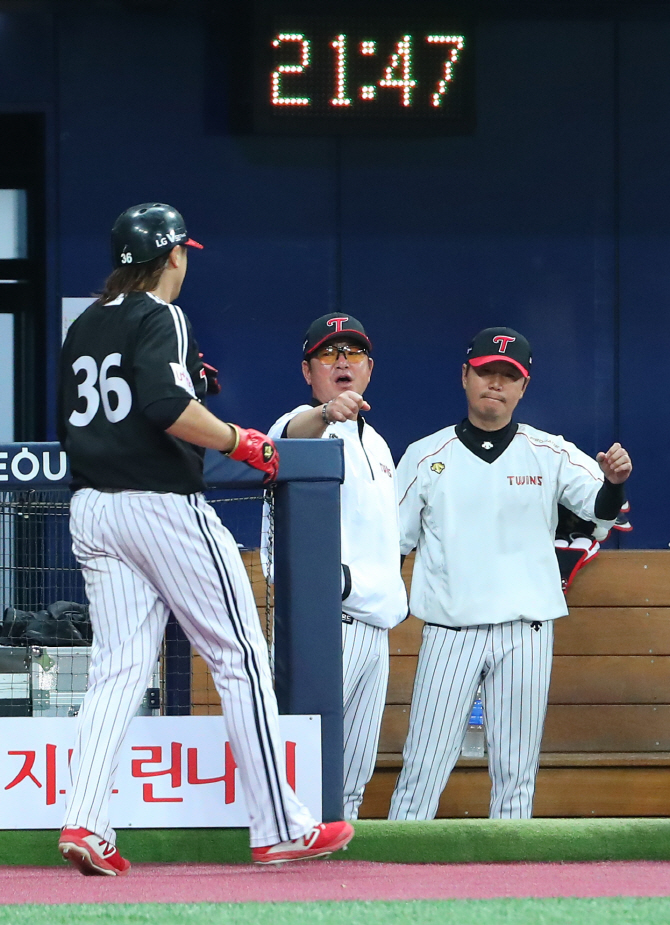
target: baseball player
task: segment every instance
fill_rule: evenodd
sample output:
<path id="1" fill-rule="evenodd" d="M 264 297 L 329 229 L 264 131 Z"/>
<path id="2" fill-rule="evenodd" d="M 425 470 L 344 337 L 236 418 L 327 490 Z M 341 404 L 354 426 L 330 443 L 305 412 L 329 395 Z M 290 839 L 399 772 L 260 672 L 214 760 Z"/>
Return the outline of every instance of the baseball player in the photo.
<path id="1" fill-rule="evenodd" d="M 313 394 L 311 403 L 302 404 L 280 418 L 270 429 L 272 437 L 342 439 L 344 444 L 345 478 L 341 488 L 344 738 L 344 818 L 356 819 L 365 787 L 373 773 L 386 694 L 389 665 L 388 630 L 406 618 L 408 612 L 407 597 L 400 571 L 399 533 L 394 464 L 387 444 L 360 413 L 371 408 L 363 397 L 372 373 L 371 343 L 360 321 L 343 313 L 331 313 L 318 318 L 308 329 L 303 346 L 302 373 Z"/>
<path id="2" fill-rule="evenodd" d="M 492 788 L 490 812 L 491 818 L 529 818 L 531 813 L 551 670 L 554 620 L 568 613 L 554 547 L 558 502 L 586 520 L 610 527 L 623 503 L 623 485 L 632 468 L 629 456 L 617 442 L 594 461 L 567 440 L 514 421 L 512 416 L 530 381 L 531 350 L 527 340 L 514 330 L 502 327 L 482 330 L 469 346 L 462 376 L 469 416 L 458 425 L 445 428 L 409 446 L 398 467 L 402 552 L 417 548 L 410 599 L 411 612 L 425 621 L 401 773 L 391 800 L 390 819 L 428 819 L 436 817 L 438 801 L 461 749 L 475 692 L 481 682 Z"/>
<path id="3" fill-rule="evenodd" d="M 71 532 L 74 550 L 85 579 L 93 631 L 89 687 L 80 712 L 73 761 L 73 782 L 59 843 L 62 854 L 85 874 L 120 875 L 131 866 L 119 853 L 109 818 L 109 800 L 122 740 L 142 698 L 157 657 L 169 613 L 173 612 L 190 640 L 208 664 L 221 699 L 229 738 L 248 806 L 253 860 L 263 864 L 326 855 L 348 843 L 354 831 L 345 821 L 318 826 L 288 785 L 266 650 L 250 585 L 235 542 L 203 497 L 203 448 L 211 447 L 266 473 L 266 481 L 276 477 L 279 462 L 273 442 L 262 433 L 222 422 L 204 408 L 207 376 L 188 319 L 173 301 L 179 294 L 187 267 L 188 249 L 202 247 L 188 236 L 181 214 L 165 203 L 144 203 L 126 210 L 112 227 L 113 270 L 100 297 L 71 326 L 62 351 L 58 435 L 69 456 L 72 474 Z"/>

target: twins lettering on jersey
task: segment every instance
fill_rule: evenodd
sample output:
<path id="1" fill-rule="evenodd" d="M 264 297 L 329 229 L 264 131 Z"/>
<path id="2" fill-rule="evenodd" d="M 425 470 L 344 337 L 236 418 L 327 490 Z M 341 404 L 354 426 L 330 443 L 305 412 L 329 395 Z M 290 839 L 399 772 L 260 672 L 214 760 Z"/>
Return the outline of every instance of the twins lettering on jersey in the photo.
<path id="1" fill-rule="evenodd" d="M 508 475 L 507 478 L 510 485 L 535 485 L 542 486 L 543 482 L 543 475 L 538 475 L 534 476 L 528 475 L 517 476 L 513 475 Z"/>
<path id="2" fill-rule="evenodd" d="M 533 485 L 542 486 L 543 482 L 543 475 L 508 475 L 507 477 L 509 485 Z M 438 475 L 442 473 L 445 468 L 445 464 L 439 461 L 431 464 L 430 469 Z"/>

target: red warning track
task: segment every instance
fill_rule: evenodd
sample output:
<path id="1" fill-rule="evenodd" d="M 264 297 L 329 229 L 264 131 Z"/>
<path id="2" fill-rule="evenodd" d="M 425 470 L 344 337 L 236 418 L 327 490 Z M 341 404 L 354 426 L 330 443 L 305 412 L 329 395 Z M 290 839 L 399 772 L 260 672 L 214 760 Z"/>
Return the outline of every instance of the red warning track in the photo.
<path id="1" fill-rule="evenodd" d="M 632 896 L 653 897 L 670 895 L 670 862 L 620 862 L 547 864 L 398 864 L 346 861 L 310 861 L 269 868 L 246 865 L 211 865 L 137 864 L 126 877 L 84 877 L 73 869 L 48 867 L 0 867 L 0 904 L 31 903 L 57 904 L 62 903 L 214 902 L 356 900 L 470 899 L 517 897 L 583 897 Z"/>

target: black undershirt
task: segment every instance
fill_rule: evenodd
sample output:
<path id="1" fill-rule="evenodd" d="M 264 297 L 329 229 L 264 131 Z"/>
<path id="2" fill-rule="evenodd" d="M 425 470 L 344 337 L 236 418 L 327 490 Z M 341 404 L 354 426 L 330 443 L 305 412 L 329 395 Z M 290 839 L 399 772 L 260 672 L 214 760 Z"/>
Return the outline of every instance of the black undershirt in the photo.
<path id="1" fill-rule="evenodd" d="M 516 422 L 511 421 L 501 429 L 494 431 L 485 431 L 475 426 L 466 417 L 456 428 L 456 434 L 460 441 L 475 455 L 487 463 L 491 463 L 500 457 L 512 441 L 517 432 L 518 426 Z"/>
<path id="2" fill-rule="evenodd" d="M 466 448 L 479 458 L 488 463 L 492 463 L 501 456 L 511 443 L 518 430 L 517 422 L 511 421 L 501 429 L 494 431 L 486 431 L 477 427 L 466 418 L 456 428 L 456 435 Z M 625 494 L 623 484 L 616 485 L 605 479 L 604 483 L 597 495 L 595 502 L 595 514 L 598 519 L 605 520 L 615 520 L 625 501 Z"/>

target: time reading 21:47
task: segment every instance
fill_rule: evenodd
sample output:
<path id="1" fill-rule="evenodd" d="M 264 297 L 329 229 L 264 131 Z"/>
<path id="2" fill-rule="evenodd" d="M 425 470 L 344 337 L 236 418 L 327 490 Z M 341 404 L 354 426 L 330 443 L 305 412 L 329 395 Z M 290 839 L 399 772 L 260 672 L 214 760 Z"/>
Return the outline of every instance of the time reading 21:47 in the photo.
<path id="1" fill-rule="evenodd" d="M 389 56 L 385 56 L 376 78 L 355 86 L 350 79 L 350 62 L 352 55 L 359 55 L 369 60 L 380 57 L 378 42 L 373 40 L 352 41 L 345 33 L 333 36 L 329 42 L 332 58 L 332 92 L 328 101 L 329 107 L 346 109 L 385 97 L 387 103 L 389 93 L 397 93 L 397 103 L 406 108 L 427 105 L 435 110 L 443 106 L 466 40 L 464 35 L 430 34 L 419 37 L 406 34 L 394 40 L 394 47 Z M 307 86 L 313 64 L 313 42 L 305 34 L 296 32 L 280 32 L 272 39 L 272 45 L 281 61 L 271 72 L 270 87 L 270 100 L 273 106 L 290 108 L 311 107 L 314 103 Z M 417 76 L 415 60 L 418 50 L 432 49 L 435 68 L 429 78 L 426 67 L 421 67 L 421 81 Z"/>

